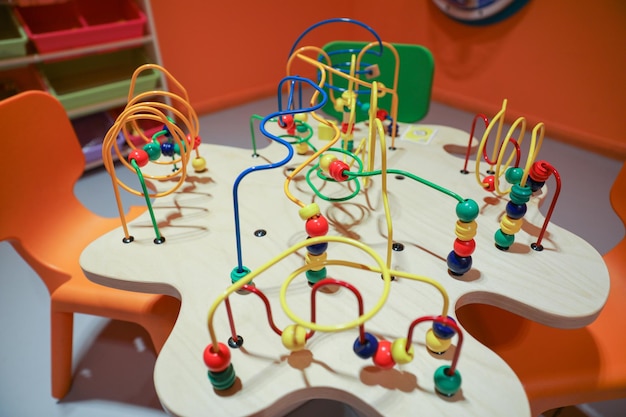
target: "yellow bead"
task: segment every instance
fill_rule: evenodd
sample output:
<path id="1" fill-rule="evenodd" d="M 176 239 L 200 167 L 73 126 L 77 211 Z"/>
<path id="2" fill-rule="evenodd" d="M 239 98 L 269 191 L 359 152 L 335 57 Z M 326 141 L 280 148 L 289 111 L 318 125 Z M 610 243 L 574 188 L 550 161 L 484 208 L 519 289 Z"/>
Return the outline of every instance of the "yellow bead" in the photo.
<path id="1" fill-rule="evenodd" d="M 306 113 L 298 113 L 294 115 L 294 119 L 302 122 L 306 122 L 308 119 L 308 114 Z"/>
<path id="2" fill-rule="evenodd" d="M 330 164 L 338 158 L 336 156 L 332 154 L 325 154 L 320 157 L 319 164 L 320 168 L 324 173 L 328 173 L 328 169 Z"/>
<path id="3" fill-rule="evenodd" d="M 327 252 L 324 252 L 320 255 L 313 255 L 309 253 L 305 256 L 305 260 L 306 264 L 309 264 L 317 262 L 322 262 L 326 261 L 327 257 Z M 320 264 L 319 266 L 315 267 L 311 267 L 310 269 L 314 271 L 319 271 L 323 269 L 324 268 L 324 264 Z"/>
<path id="4" fill-rule="evenodd" d="M 316 203 L 312 203 L 302 208 L 299 211 L 299 215 L 302 220 L 307 220 L 312 217 L 319 215 L 321 212 L 319 207 Z"/>
<path id="5" fill-rule="evenodd" d="M 193 159 L 192 164 L 193 169 L 197 172 L 201 172 L 205 170 L 206 168 L 206 162 L 204 158 L 202 157 L 198 157 Z"/>
<path id="6" fill-rule="evenodd" d="M 517 233 L 521 228 L 523 224 L 523 218 L 517 219 L 512 219 L 507 216 L 503 216 L 500 223 L 501 231 L 509 235 L 513 235 Z"/>
<path id="7" fill-rule="evenodd" d="M 339 112 L 341 112 L 343 111 L 344 103 L 345 103 L 343 99 L 339 98 L 335 100 L 334 109 Z"/>
<path id="8" fill-rule="evenodd" d="M 457 219 L 455 231 L 456 235 L 460 240 L 464 241 L 468 241 L 474 238 L 475 234 L 476 236 L 477 225 L 476 221 L 467 222 L 462 222 Z"/>
<path id="9" fill-rule="evenodd" d="M 302 155 L 306 154 L 309 148 L 307 142 L 300 142 L 295 145 L 295 149 L 297 153 L 297 154 Z"/>
<path id="10" fill-rule="evenodd" d="M 305 348 L 306 342 L 306 329 L 301 326 L 292 324 L 286 327 L 283 331 L 281 336 L 281 340 L 283 344 L 288 350 L 293 351 L 299 351 Z"/>
<path id="11" fill-rule="evenodd" d="M 414 356 L 414 349 L 412 345 L 409 348 L 408 352 L 406 351 L 407 339 L 405 338 L 400 338 L 393 341 L 391 348 L 391 354 L 394 361 L 398 364 L 404 364 L 409 363 L 413 360 Z"/>
<path id="12" fill-rule="evenodd" d="M 436 336 L 432 328 L 427 331 L 426 336 L 426 345 L 429 350 L 435 353 L 440 354 L 446 352 L 452 343 L 452 339 L 441 339 Z"/>

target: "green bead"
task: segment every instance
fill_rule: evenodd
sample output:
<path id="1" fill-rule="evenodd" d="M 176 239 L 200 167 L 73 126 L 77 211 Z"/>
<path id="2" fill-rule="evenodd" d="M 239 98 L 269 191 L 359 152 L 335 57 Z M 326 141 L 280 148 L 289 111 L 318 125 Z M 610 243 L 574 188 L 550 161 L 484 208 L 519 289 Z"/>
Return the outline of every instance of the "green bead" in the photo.
<path id="1" fill-rule="evenodd" d="M 161 148 L 159 143 L 152 142 L 145 145 L 144 144 L 143 150 L 148 154 L 149 158 L 150 161 L 154 161 L 159 159 L 161 156 Z"/>
<path id="2" fill-rule="evenodd" d="M 208 371 L 208 377 L 215 390 L 225 390 L 231 387 L 234 383 L 236 379 L 236 375 L 232 364 L 230 364 L 224 371 L 220 372 L 216 372 Z"/>
<path id="3" fill-rule="evenodd" d="M 461 376 L 457 369 L 451 376 L 446 373 L 450 370 L 450 366 L 444 365 L 437 369 L 434 375 L 434 380 L 436 391 L 445 396 L 452 396 L 457 393 L 460 388 L 462 381 Z"/>
<path id="4" fill-rule="evenodd" d="M 312 270 L 307 270 L 306 272 L 306 276 L 309 283 L 314 284 L 327 277 L 327 271 L 325 267 L 320 270 L 316 271 Z"/>
<path id="5" fill-rule="evenodd" d="M 500 229 L 498 230 L 497 230 L 494 237 L 495 239 L 495 243 L 498 247 L 503 248 L 508 248 L 514 243 L 515 237 L 514 235 L 509 235 L 505 233 Z"/>
<path id="6" fill-rule="evenodd" d="M 523 187 L 518 184 L 512 186 L 510 194 L 510 200 L 514 203 L 519 205 L 527 203 L 529 201 L 532 194 L 532 190 L 530 186 L 527 185 Z"/>
<path id="7" fill-rule="evenodd" d="M 230 275 L 231 279 L 231 282 L 234 283 L 238 281 L 242 278 L 244 277 L 252 271 L 246 267 L 244 265 L 240 271 L 238 267 L 236 267 L 232 270 Z"/>
<path id="8" fill-rule="evenodd" d="M 524 170 L 521 168 L 519 168 L 512 167 L 506 170 L 505 176 L 506 180 L 511 184 L 519 184 L 524 174 Z"/>
<path id="9" fill-rule="evenodd" d="M 478 217 L 479 211 L 479 206 L 474 200 L 470 199 L 466 199 L 466 200 L 462 202 L 457 204 L 456 209 L 456 214 L 459 219 L 463 222 L 467 223 L 473 221 Z"/>

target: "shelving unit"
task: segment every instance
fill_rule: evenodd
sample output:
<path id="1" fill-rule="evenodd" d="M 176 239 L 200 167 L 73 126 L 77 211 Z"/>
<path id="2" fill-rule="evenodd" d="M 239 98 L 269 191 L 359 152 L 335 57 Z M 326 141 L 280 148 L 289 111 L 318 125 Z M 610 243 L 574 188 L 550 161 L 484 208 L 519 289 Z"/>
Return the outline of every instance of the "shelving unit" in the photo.
<path id="1" fill-rule="evenodd" d="M 41 89 L 57 96 L 64 105 L 69 117 L 74 121 L 102 112 L 109 112 L 125 105 L 129 88 L 124 85 L 126 74 L 117 74 L 118 67 L 114 65 L 107 66 L 101 55 L 126 58 L 133 49 L 145 56 L 145 62 L 160 64 L 161 60 L 156 36 L 151 7 L 149 0 L 125 0 L 136 4 L 143 14 L 140 19 L 146 18 L 141 33 L 128 38 L 103 41 L 96 38 L 95 43 L 85 45 L 56 48 L 38 48 L 36 36 L 29 30 L 28 23 L 23 17 L 40 8 L 46 13 L 45 19 L 32 19 L 33 25 L 50 26 L 58 26 L 66 32 L 82 29 L 71 26 L 74 22 L 67 22 L 68 29 L 63 28 L 61 22 L 68 17 L 62 15 L 81 1 L 83 5 L 92 6 L 87 2 L 96 0 L 0 0 L 0 7 L 10 10 L 18 27 L 16 33 L 20 35 L 29 34 L 24 54 L 16 54 L 0 41 L 0 82 L 9 83 L 10 91 L 5 91 L 5 95 L 29 89 Z M 144 89 L 166 88 L 166 83 L 161 74 L 154 74 Z M 87 142 L 91 143 L 90 150 L 85 148 L 88 169 L 100 165 L 100 161 L 87 156 L 87 152 L 93 153 L 93 138 L 81 138 L 81 143 Z M 76 20 L 83 25 L 87 25 L 85 16 L 80 15 Z M 104 81 L 108 75 L 112 78 L 111 84 L 97 84 Z M 87 26 L 87 29 L 97 28 L 100 21 L 93 26 Z M 104 137 L 106 131 L 98 132 L 98 136 Z M 81 36 L 79 31 L 69 39 Z M 10 80 L 14 75 L 18 80 L 14 83 Z M 82 81 L 83 85 L 79 84 L 71 85 L 75 81 Z M 59 16 L 49 15 L 58 10 Z M 91 15 L 91 19 L 98 20 L 98 16 Z M 112 26 L 119 23 L 113 18 Z M 128 76 L 129 83 L 132 72 L 132 67 Z M 106 90 L 103 94 L 103 88 L 116 87 Z M 67 80 L 61 79 L 67 73 Z M 4 36 L 14 36 L 12 32 Z M 67 92 L 67 96 L 63 96 L 62 92 Z M 120 15 L 120 22 L 125 18 Z"/>

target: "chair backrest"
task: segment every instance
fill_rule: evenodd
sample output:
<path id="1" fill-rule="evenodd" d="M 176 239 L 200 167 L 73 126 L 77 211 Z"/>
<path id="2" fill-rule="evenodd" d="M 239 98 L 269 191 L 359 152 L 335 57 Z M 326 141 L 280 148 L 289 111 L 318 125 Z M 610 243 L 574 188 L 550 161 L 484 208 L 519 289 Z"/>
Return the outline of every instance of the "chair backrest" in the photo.
<path id="1" fill-rule="evenodd" d="M 32 267 L 35 260 L 52 265 L 56 262 L 61 262 L 62 257 L 56 257 L 54 253 L 63 253 L 68 238 L 65 228 L 75 215 L 90 213 L 74 195 L 74 185 L 83 172 L 85 165 L 84 155 L 66 111 L 56 98 L 45 92 L 32 90 L 0 101 L 0 113 L 2 141 L 2 162 L 0 166 L 0 240 L 8 240 Z"/>
<path id="2" fill-rule="evenodd" d="M 398 44 L 393 44 L 399 56 L 398 95 L 399 103 L 397 121 L 408 123 L 416 123 L 427 115 L 431 99 L 431 93 L 434 74 L 434 58 L 428 49 L 420 45 Z M 395 58 L 388 48 L 384 49 L 382 55 L 378 55 L 380 49 L 375 45 L 363 58 L 362 66 L 368 67 L 376 65 L 381 73 L 377 76 L 371 77 L 361 74 L 360 79 L 368 82 L 377 81 L 381 82 L 387 87 L 392 88 L 396 63 Z M 341 41 L 336 41 L 324 45 L 323 50 L 330 55 L 332 66 L 344 71 L 348 71 L 351 56 L 365 47 L 369 42 Z M 343 115 L 333 108 L 333 104 L 329 102 L 323 107 L 323 111 L 341 121 Z M 391 109 L 391 95 L 387 94 L 379 100 L 379 107 L 388 111 Z M 335 87 L 346 88 L 348 82 L 336 76 L 332 79 Z M 356 121 L 368 120 L 368 112 L 359 110 L 356 114 Z M 369 104 L 369 94 L 359 100 Z M 341 97 L 341 92 L 335 92 L 335 97 Z"/>

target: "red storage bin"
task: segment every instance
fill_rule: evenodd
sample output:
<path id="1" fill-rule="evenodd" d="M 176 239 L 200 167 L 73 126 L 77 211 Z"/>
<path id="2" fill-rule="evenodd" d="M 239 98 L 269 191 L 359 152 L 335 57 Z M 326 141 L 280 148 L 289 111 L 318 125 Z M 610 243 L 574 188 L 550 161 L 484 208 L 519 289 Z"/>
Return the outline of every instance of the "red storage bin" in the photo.
<path id="1" fill-rule="evenodd" d="M 143 36 L 147 20 L 145 15 L 133 0 L 71 0 L 67 2 L 27 7 L 16 7 L 15 11 L 28 37 L 33 43 L 39 52 L 44 53 L 138 37 Z"/>

